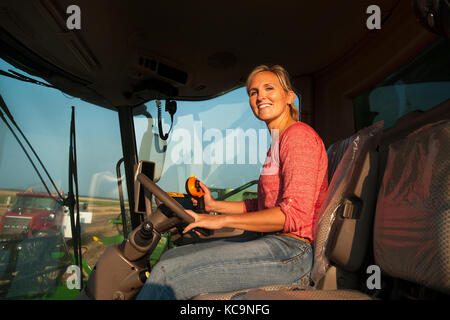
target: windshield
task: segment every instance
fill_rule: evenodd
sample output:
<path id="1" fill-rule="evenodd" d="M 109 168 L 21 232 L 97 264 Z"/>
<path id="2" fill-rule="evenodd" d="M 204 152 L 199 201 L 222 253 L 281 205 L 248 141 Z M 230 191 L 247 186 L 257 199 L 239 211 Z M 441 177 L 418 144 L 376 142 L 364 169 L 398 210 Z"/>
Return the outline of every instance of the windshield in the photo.
<path id="1" fill-rule="evenodd" d="M 20 208 L 29 209 L 36 209 L 53 210 L 57 208 L 57 204 L 55 200 L 56 199 L 43 197 L 23 196 L 18 196 L 15 203 L 13 208 L 16 209 Z"/>
<path id="2" fill-rule="evenodd" d="M 0 76 L 0 92 L 12 116 L 33 147 L 53 179 L 59 192 L 67 196 L 69 181 L 69 151 L 71 111 L 75 106 L 76 147 L 80 214 L 83 267 L 81 271 L 85 281 L 102 253 L 108 245 L 123 240 L 123 231 L 121 223 L 121 207 L 119 201 L 117 165 L 121 172 L 120 178 L 124 179 L 122 157 L 121 139 L 117 112 L 90 104 L 54 89 Z M 0 120 L 0 299 L 74 299 L 80 291 L 66 284 L 72 273 L 67 271 L 74 263 L 74 255 L 70 216 L 68 210 L 60 210 L 50 217 L 37 217 L 25 218 L 16 214 L 9 216 L 5 214 L 14 207 L 46 209 L 55 208 L 55 199 L 30 196 L 16 196 L 21 192 L 47 193 L 46 189 L 14 136 L 4 122 Z M 43 177 L 52 195 L 56 192 L 18 131 L 14 130 Z M 43 80 L 27 74 L 0 59 L 0 70 L 11 70 L 41 81 Z M 126 183 L 122 183 L 126 214 L 129 215 L 127 198 Z M 10 235 L 17 234 L 16 230 L 21 230 L 21 238 L 9 239 Z M 10 126 L 15 129 L 10 121 Z"/>
<path id="3" fill-rule="evenodd" d="M 270 133 L 264 122 L 257 119 L 250 108 L 248 96 L 244 86 L 216 98 L 204 101 L 177 101 L 177 111 L 174 117 L 172 129 L 166 141 L 160 139 L 159 134 L 157 105 L 155 101 L 146 103 L 146 115 L 137 115 L 134 119 L 137 143 L 139 150 L 139 160 L 148 160 L 156 162 L 157 170 L 162 173 L 156 175 L 159 187 L 169 192 L 186 193 L 185 185 L 188 178 L 193 174 L 209 187 L 216 198 L 250 182 L 258 179 L 271 143 Z M 168 133 L 171 126 L 171 120 L 168 112 L 162 112 L 161 119 L 163 135 Z M 244 197 L 252 197 L 257 185 L 253 184 L 246 191 L 254 191 L 249 193 L 244 190 L 238 195 L 234 196 L 233 200 L 240 200 Z M 300 109 L 298 96 L 293 104 Z M 163 168 L 157 168 L 163 164 Z"/>

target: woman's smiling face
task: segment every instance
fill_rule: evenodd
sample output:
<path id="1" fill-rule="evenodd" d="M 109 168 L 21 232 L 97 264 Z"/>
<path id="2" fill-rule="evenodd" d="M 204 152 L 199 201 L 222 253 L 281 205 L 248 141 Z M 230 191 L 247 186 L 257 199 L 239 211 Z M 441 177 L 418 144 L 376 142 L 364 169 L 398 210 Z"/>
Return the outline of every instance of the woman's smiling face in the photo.
<path id="1" fill-rule="evenodd" d="M 253 76 L 250 83 L 248 92 L 250 104 L 253 112 L 257 118 L 268 123 L 280 117 L 283 113 L 287 112 L 289 115 L 289 104 L 292 104 L 295 97 L 294 92 L 286 92 L 281 85 L 277 76 L 277 75 L 269 71 L 262 71 Z"/>

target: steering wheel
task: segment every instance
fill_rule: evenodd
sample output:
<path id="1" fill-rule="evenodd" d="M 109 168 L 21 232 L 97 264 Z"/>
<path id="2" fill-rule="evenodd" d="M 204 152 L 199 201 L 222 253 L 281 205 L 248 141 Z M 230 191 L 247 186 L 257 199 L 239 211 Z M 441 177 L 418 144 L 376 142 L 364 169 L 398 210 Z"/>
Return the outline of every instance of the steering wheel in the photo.
<path id="1" fill-rule="evenodd" d="M 163 203 L 179 218 L 184 222 L 189 224 L 194 222 L 194 218 L 185 212 L 183 207 L 158 186 L 143 173 L 138 173 L 137 178 L 144 188 L 151 192 L 157 198 Z"/>

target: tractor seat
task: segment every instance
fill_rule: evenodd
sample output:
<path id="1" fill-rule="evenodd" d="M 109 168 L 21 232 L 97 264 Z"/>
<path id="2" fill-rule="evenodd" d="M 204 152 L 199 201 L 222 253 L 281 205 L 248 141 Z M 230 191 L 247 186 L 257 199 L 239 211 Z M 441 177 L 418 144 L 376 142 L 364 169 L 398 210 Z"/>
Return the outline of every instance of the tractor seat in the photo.
<path id="1" fill-rule="evenodd" d="M 450 146 L 450 122 L 448 119 L 425 125 L 404 138 L 389 145 L 387 161 L 377 201 L 374 223 L 373 250 L 375 264 L 381 269 L 383 278 L 393 280 L 396 284 L 388 293 L 387 297 L 391 299 L 412 298 L 418 299 L 441 298 L 447 299 L 450 292 L 450 252 L 449 248 L 450 230 L 449 182 L 450 178 L 449 166 Z M 295 288 L 286 288 L 268 291 L 261 288 L 247 291 L 241 298 L 248 299 L 298 299 L 303 300 L 370 299 L 372 297 L 362 292 L 350 290 L 299 290 Z M 377 289 L 382 290 L 381 286 Z"/>

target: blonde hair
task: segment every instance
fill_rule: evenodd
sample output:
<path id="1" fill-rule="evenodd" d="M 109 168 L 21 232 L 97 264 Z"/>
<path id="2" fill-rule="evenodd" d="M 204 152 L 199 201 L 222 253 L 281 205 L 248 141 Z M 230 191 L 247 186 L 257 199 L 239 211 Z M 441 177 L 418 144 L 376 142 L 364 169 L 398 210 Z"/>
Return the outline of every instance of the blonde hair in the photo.
<path id="1" fill-rule="evenodd" d="M 246 86 L 247 92 L 249 95 L 249 86 L 252 79 L 258 73 L 266 71 L 271 72 L 276 75 L 283 89 L 287 92 L 293 91 L 291 83 L 289 74 L 282 66 L 278 65 L 273 65 L 271 68 L 266 65 L 260 65 L 253 69 L 253 70 L 249 75 L 247 79 Z M 294 104 L 289 104 L 290 112 L 291 117 L 295 120 L 299 120 L 299 112 L 297 108 Z"/>

